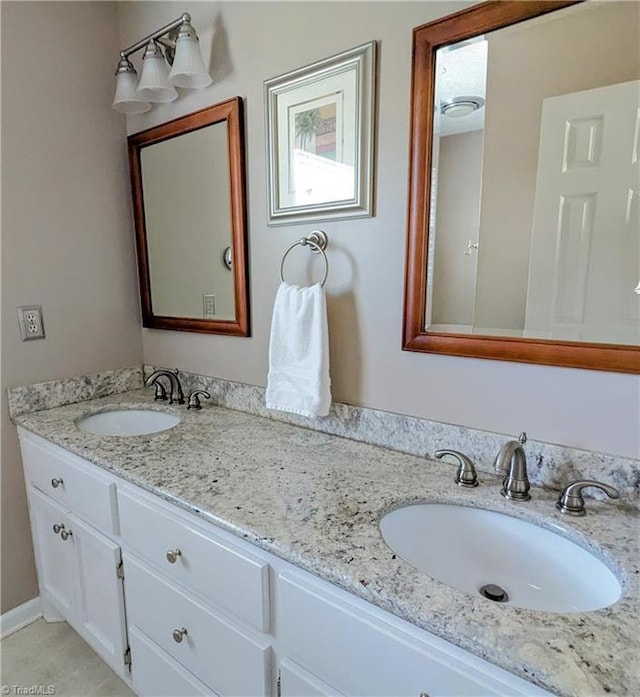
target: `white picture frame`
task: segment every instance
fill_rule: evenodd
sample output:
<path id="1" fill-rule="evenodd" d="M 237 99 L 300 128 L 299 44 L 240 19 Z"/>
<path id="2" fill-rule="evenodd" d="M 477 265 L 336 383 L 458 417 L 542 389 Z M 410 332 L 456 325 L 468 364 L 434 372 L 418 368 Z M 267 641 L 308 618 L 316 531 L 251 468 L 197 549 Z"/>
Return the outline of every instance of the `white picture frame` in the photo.
<path id="1" fill-rule="evenodd" d="M 268 199 L 268 225 L 280 225 L 325 220 L 373 216 L 373 178 L 376 42 L 370 42 L 265 82 L 265 104 L 267 131 Z"/>

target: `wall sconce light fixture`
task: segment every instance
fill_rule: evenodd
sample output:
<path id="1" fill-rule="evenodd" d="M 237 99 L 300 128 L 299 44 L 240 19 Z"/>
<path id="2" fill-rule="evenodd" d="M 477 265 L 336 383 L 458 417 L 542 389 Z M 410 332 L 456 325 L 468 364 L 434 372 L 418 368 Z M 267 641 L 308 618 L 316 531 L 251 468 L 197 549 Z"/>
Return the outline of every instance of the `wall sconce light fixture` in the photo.
<path id="1" fill-rule="evenodd" d="M 153 103 L 166 103 L 175 100 L 179 94 L 175 88 L 204 88 L 213 82 L 205 66 L 200 52 L 197 34 L 191 24 L 191 16 L 187 13 L 183 13 L 180 18 L 170 23 L 120 52 L 120 60 L 116 74 L 116 89 L 112 108 L 120 113 L 131 114 L 143 113 L 151 109 Z M 142 64 L 142 73 L 138 83 L 136 70 L 130 61 L 129 56 L 145 48 Z"/>

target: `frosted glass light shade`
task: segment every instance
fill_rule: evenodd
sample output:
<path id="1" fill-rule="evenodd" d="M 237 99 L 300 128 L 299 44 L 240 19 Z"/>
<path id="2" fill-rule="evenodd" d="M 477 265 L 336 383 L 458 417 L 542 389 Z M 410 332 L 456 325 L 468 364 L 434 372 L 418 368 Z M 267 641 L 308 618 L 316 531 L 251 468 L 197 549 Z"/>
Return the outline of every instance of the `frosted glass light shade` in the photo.
<path id="1" fill-rule="evenodd" d="M 145 53 L 142 64 L 142 71 L 137 90 L 139 98 L 155 103 L 165 103 L 173 101 L 178 97 L 178 93 L 174 87 L 167 80 L 169 70 L 161 51 L 155 42 L 151 42 Z"/>
<path id="2" fill-rule="evenodd" d="M 117 75 L 116 88 L 112 108 L 119 113 L 132 114 L 144 113 L 151 109 L 151 104 L 139 96 L 137 92 L 137 74 L 133 68 L 129 71 L 118 71 Z"/>
<path id="3" fill-rule="evenodd" d="M 213 82 L 205 66 L 201 55 L 197 35 L 190 25 L 183 25 L 176 42 L 174 62 L 168 78 L 170 83 L 180 88 L 204 88 Z"/>

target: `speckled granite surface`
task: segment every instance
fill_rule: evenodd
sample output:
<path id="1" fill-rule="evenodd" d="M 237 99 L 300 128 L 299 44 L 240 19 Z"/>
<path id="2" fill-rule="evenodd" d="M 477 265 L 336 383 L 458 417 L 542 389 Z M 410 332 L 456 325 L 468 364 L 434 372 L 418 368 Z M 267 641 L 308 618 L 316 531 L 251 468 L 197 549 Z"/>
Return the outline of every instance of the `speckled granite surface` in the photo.
<path id="1" fill-rule="evenodd" d="M 28 413 L 116 394 L 142 387 L 142 366 L 135 366 L 82 376 L 62 379 L 7 389 L 9 414 L 13 417 Z"/>
<path id="2" fill-rule="evenodd" d="M 195 389 L 206 389 L 211 395 L 211 401 L 217 405 L 396 450 L 420 456 L 431 456 L 439 448 L 453 448 L 465 452 L 475 463 L 478 470 L 493 474 L 493 459 L 506 440 L 517 438 L 519 434 L 499 434 L 372 409 L 333 403 L 328 417 L 312 419 L 266 409 L 263 388 L 180 371 L 180 378 L 186 392 Z M 531 483 L 559 490 L 570 481 L 578 479 L 595 479 L 614 485 L 626 500 L 640 503 L 640 460 L 555 445 L 535 440 L 535 434 L 530 433 L 526 448 Z M 584 492 L 586 497 L 605 498 L 598 490 L 590 489 Z M 144 366 L 146 376 L 154 370 L 151 366 Z"/>
<path id="3" fill-rule="evenodd" d="M 481 475 L 481 487 L 464 491 L 452 484 L 453 466 L 206 404 L 200 413 L 176 407 L 182 418 L 178 427 L 155 435 L 118 438 L 94 436 L 77 430 L 76 418 L 118 404 L 166 409 L 153 403 L 149 389 L 137 391 L 18 417 L 14 420 L 21 426 L 335 584 L 557 694 L 584 697 L 607 694 L 637 696 L 640 692 L 638 665 L 639 587 L 638 510 L 619 503 L 588 502 L 589 514 L 582 519 L 566 519 L 554 509 L 555 494 L 536 488 L 532 502 L 517 504 L 500 497 L 498 477 Z M 598 554 L 622 579 L 623 595 L 617 604 L 595 612 L 561 615 L 530 611 L 492 603 L 441 584 L 395 556 L 383 541 L 378 528 L 379 517 L 400 503 L 421 501 L 448 502 L 487 508 L 523 518 L 558 531 Z"/>

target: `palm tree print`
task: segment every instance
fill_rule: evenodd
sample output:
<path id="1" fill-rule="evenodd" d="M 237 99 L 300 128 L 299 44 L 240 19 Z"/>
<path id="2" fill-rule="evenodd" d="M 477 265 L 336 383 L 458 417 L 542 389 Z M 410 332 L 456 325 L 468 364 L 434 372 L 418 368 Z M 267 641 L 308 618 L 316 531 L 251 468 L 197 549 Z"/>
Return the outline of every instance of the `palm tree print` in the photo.
<path id="1" fill-rule="evenodd" d="M 318 125 L 320 114 L 318 109 L 313 109 L 297 115 L 295 120 L 296 126 L 296 136 L 299 140 L 301 149 L 305 150 L 311 139 L 315 135 Z"/>

